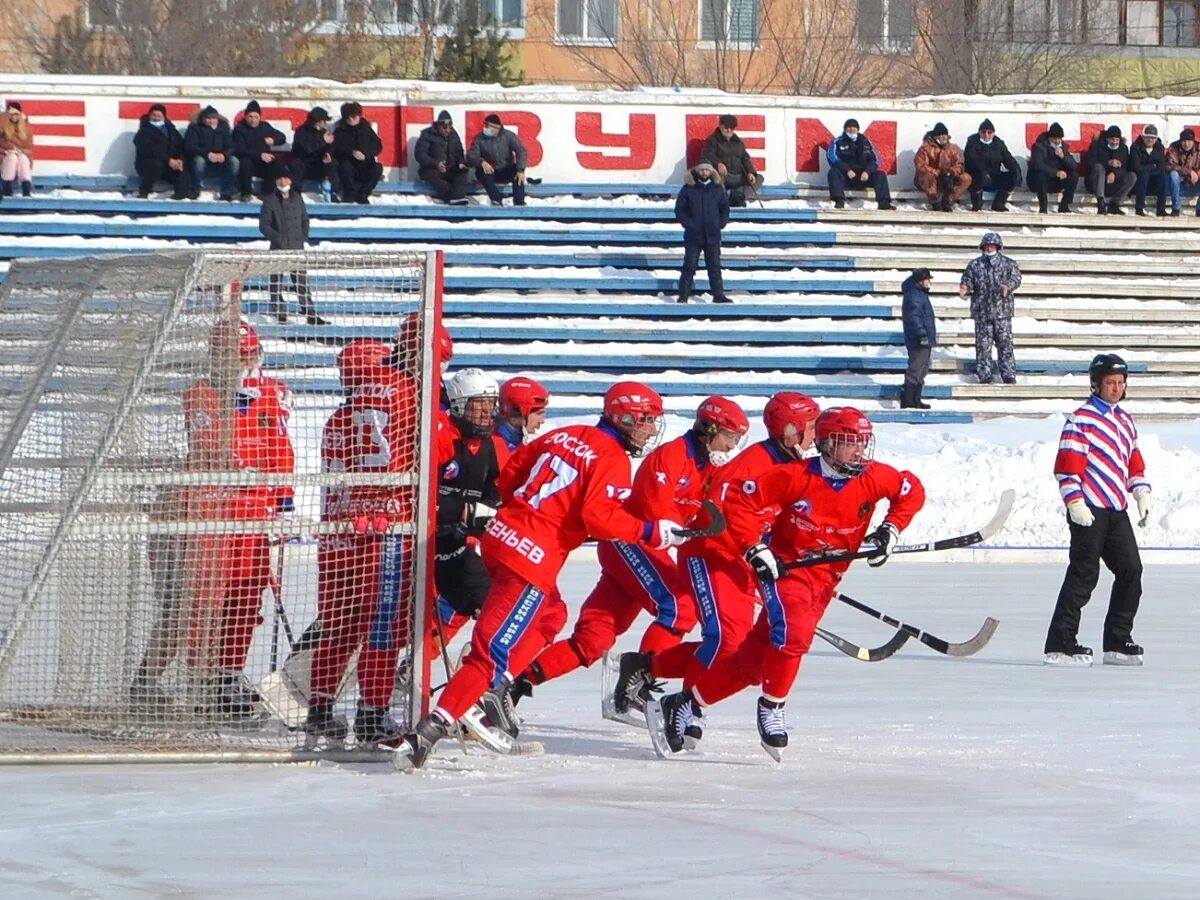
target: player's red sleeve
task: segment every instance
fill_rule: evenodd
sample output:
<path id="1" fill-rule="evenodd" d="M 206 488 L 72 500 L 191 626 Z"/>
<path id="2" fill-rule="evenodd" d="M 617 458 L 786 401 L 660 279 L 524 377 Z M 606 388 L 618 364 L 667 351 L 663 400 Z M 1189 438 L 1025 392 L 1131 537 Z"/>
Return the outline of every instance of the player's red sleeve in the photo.
<path id="1" fill-rule="evenodd" d="M 911 522 L 913 518 L 923 507 L 925 500 L 925 491 L 919 479 L 911 472 L 891 469 L 888 481 L 889 492 L 887 496 L 889 503 L 889 509 L 884 521 L 896 527 L 897 531 L 903 531 Z"/>
<path id="2" fill-rule="evenodd" d="M 677 505 L 677 487 L 680 477 L 678 461 L 672 450 L 676 449 L 674 444 L 666 444 L 653 451 L 640 465 L 633 479 L 633 496 L 627 506 L 631 513 L 650 521 L 665 519 L 677 520 L 679 516 Z"/>
<path id="3" fill-rule="evenodd" d="M 1142 478 L 1145 474 L 1145 462 L 1139 448 L 1135 447 L 1130 455 L 1128 469 L 1130 478 Z"/>
<path id="4" fill-rule="evenodd" d="M 1081 475 L 1085 472 L 1087 464 L 1087 456 L 1073 450 L 1059 450 L 1055 458 L 1054 475 Z"/>
<path id="5" fill-rule="evenodd" d="M 502 469 L 496 484 L 502 503 L 506 505 L 511 503 L 515 491 L 523 485 L 529 476 L 530 467 L 541 451 L 539 440 L 533 443 L 524 445 L 512 454 L 507 463 Z"/>
<path id="6" fill-rule="evenodd" d="M 726 519 L 726 530 L 734 544 L 741 551 L 762 540 L 763 515 L 765 510 L 793 503 L 802 496 L 812 476 L 805 465 L 780 465 L 766 471 L 754 479 L 737 479 L 729 483 L 724 493 L 723 511 Z"/>
<path id="7" fill-rule="evenodd" d="M 498 435 L 492 434 L 492 440 L 496 457 L 498 470 L 502 472 L 514 452 L 509 447 L 508 442 Z"/>
<path id="8" fill-rule="evenodd" d="M 605 453 L 601 452 L 592 467 L 582 501 L 582 517 L 589 535 L 598 540 L 619 540 L 631 543 L 643 541 L 647 534 L 646 521 L 633 516 L 625 509 L 623 502 L 630 492 L 630 475 L 628 457 L 622 452 Z"/>

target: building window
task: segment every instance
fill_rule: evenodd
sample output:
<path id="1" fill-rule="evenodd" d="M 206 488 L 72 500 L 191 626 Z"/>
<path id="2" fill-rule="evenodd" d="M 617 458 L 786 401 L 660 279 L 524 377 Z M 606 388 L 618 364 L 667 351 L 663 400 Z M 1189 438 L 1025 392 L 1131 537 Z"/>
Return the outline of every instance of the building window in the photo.
<path id="1" fill-rule="evenodd" d="M 1163 42 L 1164 46 L 1187 47 L 1197 47 L 1197 13 L 1195 4 L 1190 2 L 1167 2 L 1164 7 Z"/>
<path id="2" fill-rule="evenodd" d="M 753 47 L 758 45 L 759 37 L 759 19 L 758 0 L 701 0 L 700 35 L 701 42 L 711 42 L 715 44 L 739 44 Z"/>
<path id="3" fill-rule="evenodd" d="M 558 14 L 557 35 L 568 40 L 613 44 L 617 42 L 617 29 L 618 7 L 617 0 L 558 0 Z"/>
<path id="4" fill-rule="evenodd" d="M 321 0 L 322 19 L 329 22 L 368 25 L 421 25 L 430 16 L 435 17 L 437 26 L 454 26 L 464 0 Z M 523 0 L 478 0 L 478 6 L 484 17 L 488 17 L 498 26 L 523 28 L 524 17 Z"/>
<path id="5" fill-rule="evenodd" d="M 871 52 L 887 54 L 903 54 L 912 52 L 915 32 L 915 0 L 857 0 L 857 32 L 860 45 Z"/>

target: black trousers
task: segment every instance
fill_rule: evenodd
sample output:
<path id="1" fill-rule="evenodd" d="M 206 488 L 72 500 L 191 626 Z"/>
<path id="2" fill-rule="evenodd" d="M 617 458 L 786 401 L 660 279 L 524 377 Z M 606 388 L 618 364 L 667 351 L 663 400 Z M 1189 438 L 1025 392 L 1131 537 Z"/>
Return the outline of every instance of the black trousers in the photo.
<path id="1" fill-rule="evenodd" d="M 290 165 L 290 169 L 295 189 L 301 190 L 305 181 L 315 181 L 318 185 L 325 180 L 330 182 L 333 194 L 341 195 L 340 180 L 340 175 L 335 161 L 331 159 L 328 163 L 322 161 L 320 157 L 305 159 L 300 159 L 293 156 Z"/>
<path id="2" fill-rule="evenodd" d="M 428 167 L 419 169 L 419 179 L 433 187 L 433 196 L 447 202 L 465 197 L 467 177 L 470 173 L 470 169 L 461 169 L 456 172 L 448 170 L 444 173 L 435 168 Z"/>
<path id="3" fill-rule="evenodd" d="M 167 161 L 154 159 L 135 161 L 135 169 L 140 178 L 139 193 L 147 195 L 153 191 L 156 182 L 161 181 L 168 183 L 174 190 L 174 199 L 185 199 L 189 196 L 191 188 L 191 181 L 186 165 L 179 171 L 171 169 Z"/>
<path id="4" fill-rule="evenodd" d="M 482 183 L 491 201 L 501 201 L 503 196 L 497 185 L 512 182 L 513 199 L 514 205 L 522 205 L 525 201 L 525 185 L 516 180 L 517 172 L 516 163 L 501 167 L 495 167 L 492 174 L 486 173 L 481 165 L 475 167 L 475 172 L 477 180 Z"/>
<path id="5" fill-rule="evenodd" d="M 341 198 L 344 202 L 366 202 L 381 179 L 383 174 L 382 165 L 369 157 L 367 160 L 344 159 L 339 162 L 338 169 L 342 189 Z"/>
<path id="6" fill-rule="evenodd" d="M 1069 563 L 1047 634 L 1045 652 L 1057 652 L 1076 639 L 1083 607 L 1088 603 L 1097 584 L 1101 561 L 1112 572 L 1114 579 L 1103 634 L 1103 649 L 1119 649 L 1126 640 L 1131 639 L 1133 623 L 1140 603 L 1142 564 L 1128 512 L 1088 506 L 1096 519 L 1091 526 L 1085 527 L 1068 520 L 1071 538 Z"/>
<path id="7" fill-rule="evenodd" d="M 260 155 L 239 157 L 239 166 L 237 174 L 238 188 L 241 193 L 248 194 L 252 192 L 252 177 L 259 176 L 262 180 L 260 196 L 265 197 L 270 195 L 275 189 L 275 179 L 269 175 L 271 163 L 263 161 Z"/>
<path id="8" fill-rule="evenodd" d="M 479 554 L 473 549 L 465 545 L 455 550 L 450 550 L 440 538 L 436 545 L 434 580 L 437 591 L 455 611 L 463 615 L 474 616 L 479 612 L 491 586 L 490 577 Z"/>
<path id="9" fill-rule="evenodd" d="M 1041 199 L 1043 195 L 1062 193 L 1060 204 L 1068 206 L 1073 202 L 1078 183 L 1078 176 L 1075 172 L 1068 170 L 1068 176 L 1064 179 L 1049 177 L 1040 172 L 1035 171 L 1030 173 L 1028 181 L 1030 189 Z"/>
<path id="10" fill-rule="evenodd" d="M 680 279 L 679 291 L 680 297 L 686 298 L 691 293 L 694 276 L 702 252 L 704 256 L 712 297 L 724 296 L 723 280 L 721 268 L 721 246 L 719 242 L 704 244 L 685 241 L 685 254 Z"/>
<path id="11" fill-rule="evenodd" d="M 993 208 L 1002 205 L 1016 184 L 1016 173 L 1000 170 L 990 172 L 976 168 L 967 167 L 967 172 L 971 175 L 972 181 L 969 191 L 973 207 L 981 205 L 982 201 L 982 194 L 985 189 L 994 190 Z"/>
<path id="12" fill-rule="evenodd" d="M 303 271 L 288 272 L 288 276 L 295 291 L 301 312 L 308 317 L 316 316 L 316 311 L 309 290 L 307 273 Z M 287 312 L 282 296 L 282 289 L 283 275 L 276 273 L 269 276 L 269 295 L 271 315 Z"/>

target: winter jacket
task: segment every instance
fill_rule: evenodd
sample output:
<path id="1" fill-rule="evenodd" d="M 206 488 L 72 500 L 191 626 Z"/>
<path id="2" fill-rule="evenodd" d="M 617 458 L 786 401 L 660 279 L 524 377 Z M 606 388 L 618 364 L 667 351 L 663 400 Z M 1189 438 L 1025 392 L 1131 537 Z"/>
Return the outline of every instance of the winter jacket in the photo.
<path id="1" fill-rule="evenodd" d="M 926 134 L 922 144 L 914 156 L 914 164 L 917 176 L 926 175 L 937 177 L 945 171 L 957 176 L 962 175 L 964 171 L 964 160 L 961 150 L 951 142 L 943 146 L 938 145 L 931 132 Z"/>
<path id="2" fill-rule="evenodd" d="M 287 143 L 286 135 L 263 120 L 255 127 L 251 127 L 245 119 L 233 129 L 232 135 L 233 151 L 235 156 L 257 158 L 264 153 L 277 154 L 282 146 Z M 267 138 L 271 138 L 273 143 L 267 144 Z"/>
<path id="3" fill-rule="evenodd" d="M 481 162 L 486 161 L 496 168 L 503 168 L 515 163 L 516 171 L 520 172 L 526 169 L 528 161 L 527 149 L 514 133 L 502 127 L 497 135 L 489 137 L 482 132 L 475 137 L 467 155 L 467 162 L 471 167 L 479 166 Z"/>
<path id="4" fill-rule="evenodd" d="M 376 157 L 381 153 L 383 147 L 381 139 L 366 118 L 360 118 L 358 125 L 351 125 L 345 120 L 340 120 L 335 128 L 334 155 L 338 160 L 347 160 L 358 162 L 352 154 L 356 149 L 365 155 L 367 161 L 374 162 Z"/>
<path id="5" fill-rule="evenodd" d="M 707 185 L 697 184 L 690 169 L 685 177 L 685 184 L 678 194 L 675 206 L 675 218 L 684 227 L 684 243 L 704 245 L 719 244 L 722 230 L 731 217 L 728 196 L 719 173 L 715 173 L 711 182 Z"/>
<path id="6" fill-rule="evenodd" d="M 1052 183 L 1058 182 L 1057 172 L 1065 169 L 1069 175 L 1077 172 L 1077 162 L 1065 142 L 1061 145 L 1062 154 L 1060 158 L 1050 143 L 1049 131 L 1043 131 L 1034 142 L 1029 155 L 1027 179 L 1031 179 L 1036 172 Z M 1031 189 L 1035 189 L 1032 179 L 1029 182 Z"/>
<path id="7" fill-rule="evenodd" d="M 18 122 L 13 123 L 8 114 L 4 113 L 0 122 L 0 153 L 16 149 L 31 159 L 34 157 L 33 149 L 34 140 L 33 131 L 26 116 L 22 114 Z"/>
<path id="8" fill-rule="evenodd" d="M 436 169 L 439 163 L 445 163 L 447 171 L 451 173 L 458 171 L 460 165 L 465 165 L 466 156 L 461 139 L 456 130 L 452 128 L 448 134 L 442 134 L 435 124 L 426 128 L 420 134 L 414 152 L 414 158 L 418 169 Z"/>
<path id="9" fill-rule="evenodd" d="M 300 191 L 293 189 L 286 197 L 276 190 L 264 198 L 260 212 L 259 224 L 260 232 L 270 241 L 270 250 L 289 250 L 304 249 L 309 233 L 309 218 L 305 202 Z"/>
<path id="10" fill-rule="evenodd" d="M 174 124 L 165 119 L 162 129 L 151 124 L 148 113 L 141 116 L 138 129 L 133 138 L 135 149 L 135 162 L 139 164 L 144 162 L 155 161 L 165 163 L 172 159 L 184 159 L 184 141 Z"/>
<path id="11" fill-rule="evenodd" d="M 709 137 L 703 147 L 700 159 L 706 160 L 714 165 L 723 164 L 730 173 L 752 175 L 755 170 L 742 139 L 735 133 L 726 139 L 718 127 Z"/>
<path id="12" fill-rule="evenodd" d="M 1200 172 L 1200 142 L 1194 142 L 1191 151 L 1185 151 L 1180 140 L 1171 143 L 1166 153 L 1166 159 L 1168 171 L 1178 171 L 1184 176 L 1185 184 L 1188 172 Z"/>
<path id="13" fill-rule="evenodd" d="M 911 275 L 902 283 L 902 316 L 905 344 L 909 350 L 921 346 L 924 340 L 926 346 L 936 346 L 937 341 L 935 317 L 928 289 L 918 282 Z"/>
<path id="14" fill-rule="evenodd" d="M 980 138 L 979 134 L 975 133 L 968 137 L 964 153 L 966 171 L 985 173 L 992 176 L 997 175 L 1003 170 L 1014 174 L 1016 183 L 1019 183 L 1021 176 L 1021 168 L 1008 149 L 1004 141 L 995 135 L 990 144 L 984 144 Z"/>
<path id="15" fill-rule="evenodd" d="M 326 153 L 333 154 L 333 145 L 325 141 L 325 135 L 329 132 L 323 127 L 317 128 L 308 122 L 296 129 L 292 142 L 292 158 L 304 164 L 320 162 Z"/>
<path id="16" fill-rule="evenodd" d="M 994 257 L 988 257 L 985 253 L 971 260 L 965 268 L 959 284 L 967 288 L 970 299 L 970 314 L 973 319 L 992 321 L 1014 317 L 1014 292 L 1021 285 L 1022 277 L 1016 262 L 998 251 Z M 1003 242 L 996 232 L 987 232 L 980 241 L 981 252 L 987 243 L 996 243 L 1002 252 Z M 1002 293 L 1001 286 L 1007 286 L 1007 292 Z"/>
<path id="17" fill-rule="evenodd" d="M 208 153 L 222 153 L 229 157 L 233 152 L 232 134 L 228 121 L 223 117 L 219 117 L 217 126 L 213 128 L 208 127 L 198 120 L 189 124 L 184 136 L 185 153 L 190 157 L 199 156 L 207 157 Z"/>
<path id="18" fill-rule="evenodd" d="M 851 140 L 844 132 L 831 143 L 826 155 L 830 167 L 839 169 L 844 174 L 852 170 L 858 173 L 864 170 L 872 174 L 878 169 L 879 157 L 866 135 L 860 132 L 856 140 Z"/>
<path id="19" fill-rule="evenodd" d="M 1094 140 L 1089 148 L 1085 162 L 1086 175 L 1086 185 L 1089 190 L 1095 192 L 1098 187 L 1092 175 L 1092 168 L 1097 165 L 1103 166 L 1105 173 L 1114 172 L 1119 176 L 1129 171 L 1129 149 L 1123 137 L 1119 146 L 1114 150 L 1107 146 L 1106 138 L 1102 134 Z"/>
<path id="20" fill-rule="evenodd" d="M 1131 171 L 1137 174 L 1148 172 L 1151 177 L 1162 175 L 1167 171 L 1166 152 L 1162 140 L 1157 140 L 1150 149 L 1140 136 L 1130 145 L 1128 163 Z"/>

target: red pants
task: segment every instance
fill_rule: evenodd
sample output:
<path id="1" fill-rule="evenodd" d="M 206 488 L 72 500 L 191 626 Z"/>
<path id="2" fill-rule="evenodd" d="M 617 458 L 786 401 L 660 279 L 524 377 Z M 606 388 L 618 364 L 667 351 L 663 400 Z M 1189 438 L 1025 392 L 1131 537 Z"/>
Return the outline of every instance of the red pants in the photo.
<path id="1" fill-rule="evenodd" d="M 745 563 L 723 556 L 687 556 L 680 562 L 688 574 L 700 614 L 702 639 L 684 677 L 684 689 L 691 689 L 712 666 L 734 654 L 751 629 L 758 600 L 757 583 Z"/>
<path id="2" fill-rule="evenodd" d="M 437 708 L 447 720 L 456 721 L 491 687 L 496 687 L 507 674 L 523 672 L 529 665 L 557 636 L 566 623 L 567 610 L 557 590 L 547 593 L 533 586 L 508 568 L 498 564 L 490 567 L 492 585 L 475 625 L 470 650 L 438 700 Z"/>
<path id="3" fill-rule="evenodd" d="M 751 685 L 762 684 L 764 696 L 776 701 L 785 700 L 798 674 L 803 655 L 808 652 L 817 626 L 833 596 L 837 581 L 824 572 L 813 568 L 796 570 L 773 584 L 763 584 L 763 609 L 752 629 L 735 652 L 718 660 L 691 685 L 694 695 L 702 704 L 711 705 Z"/>
<path id="4" fill-rule="evenodd" d="M 255 630 L 262 622 L 262 597 L 271 580 L 270 544 L 266 534 L 200 534 L 187 538 L 187 593 L 189 601 L 188 632 L 189 638 L 188 659 L 190 667 L 200 670 L 223 669 L 242 670 L 245 666 Z"/>

